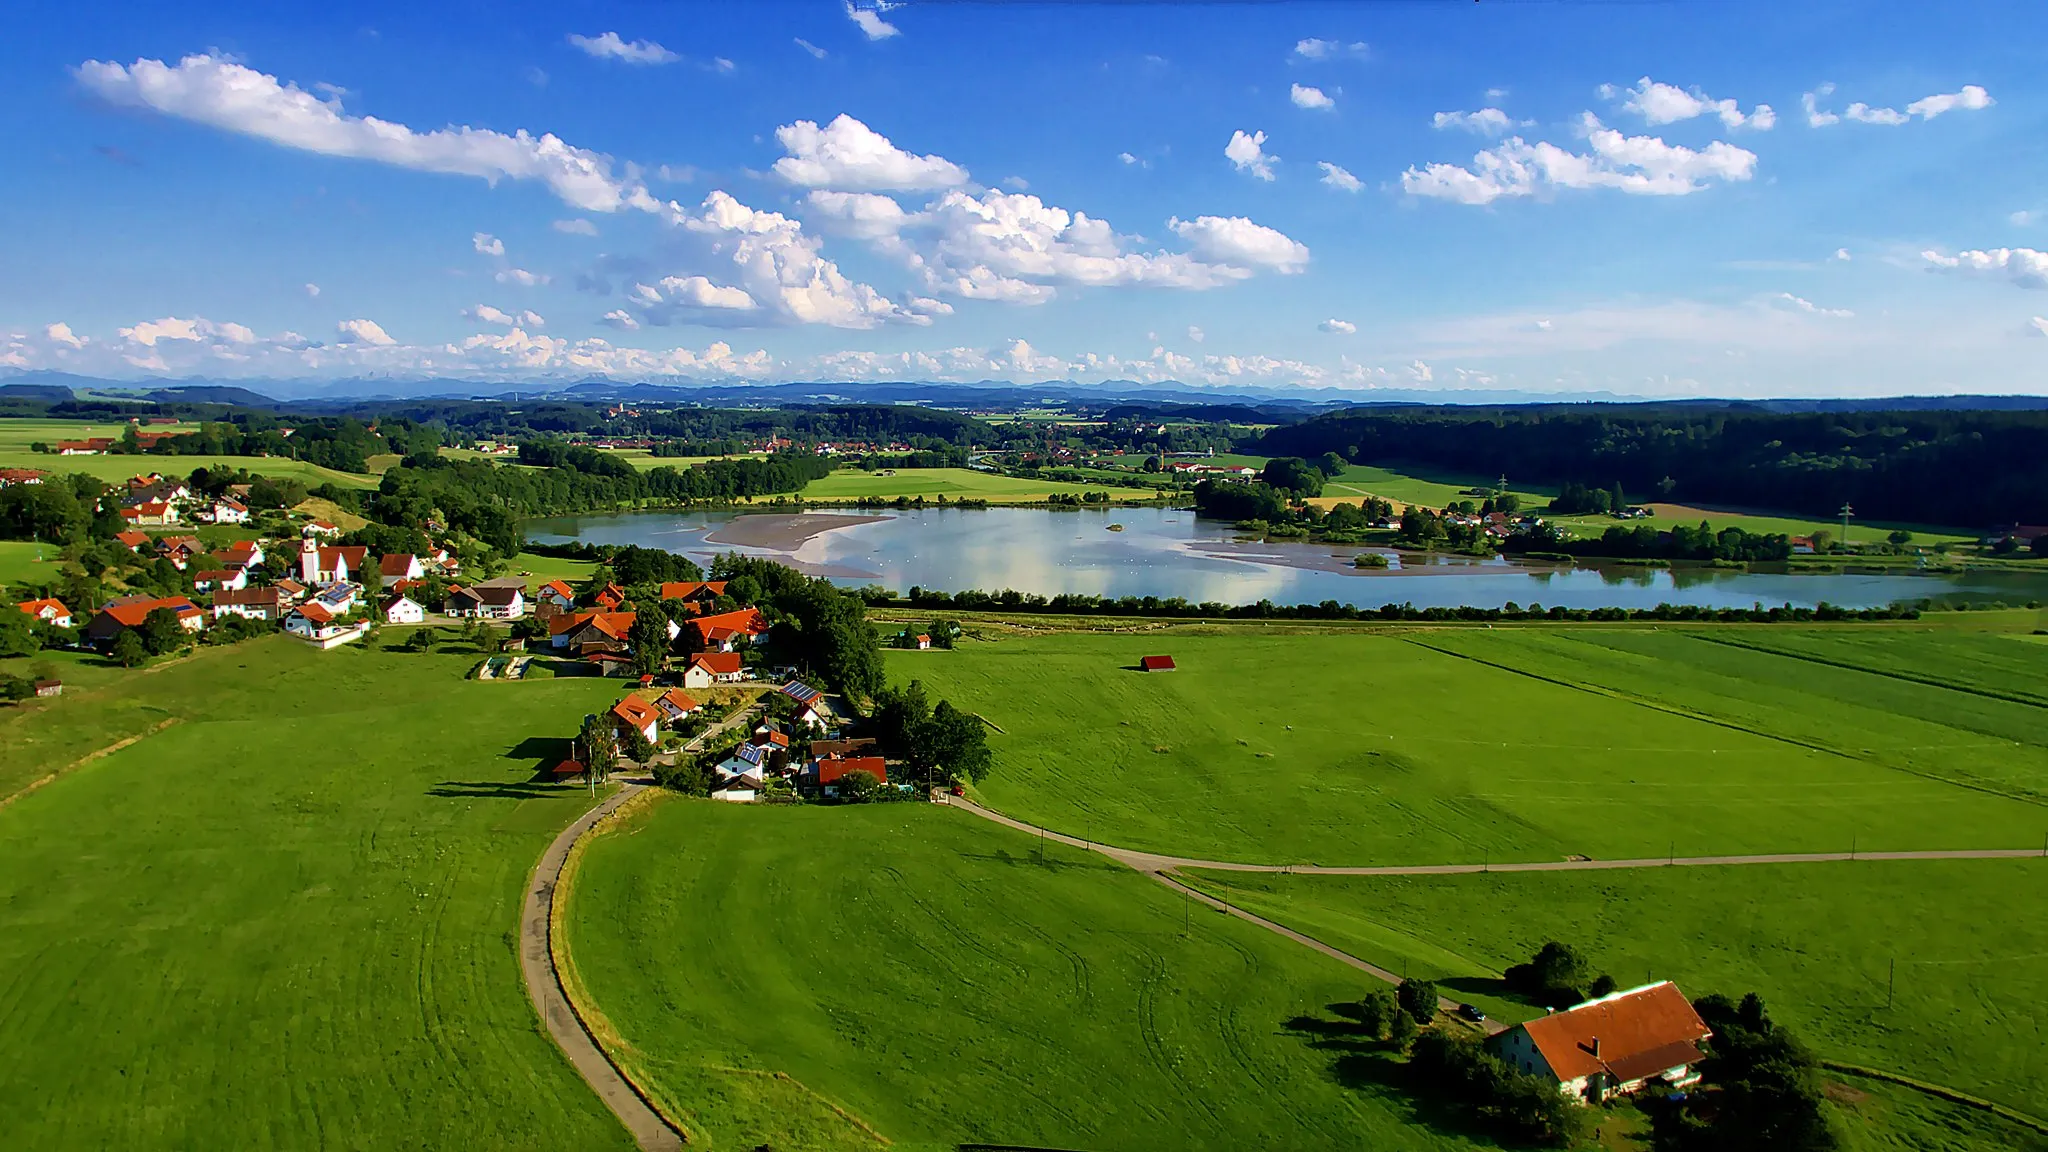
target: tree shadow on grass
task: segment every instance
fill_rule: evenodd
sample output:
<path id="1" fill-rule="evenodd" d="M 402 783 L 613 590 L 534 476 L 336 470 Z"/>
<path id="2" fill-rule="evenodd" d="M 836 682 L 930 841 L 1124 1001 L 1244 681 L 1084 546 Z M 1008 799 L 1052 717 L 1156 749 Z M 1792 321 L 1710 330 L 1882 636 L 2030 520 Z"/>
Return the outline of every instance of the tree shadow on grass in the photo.
<path id="1" fill-rule="evenodd" d="M 560 795 L 564 788 L 550 777 L 537 777 L 526 781 L 444 781 L 428 789 L 426 794 L 439 798 L 478 798 L 529 799 Z"/>
<path id="2" fill-rule="evenodd" d="M 1364 1092 L 1405 1113 L 1404 1120 L 1444 1135 L 1478 1139 L 1491 1145 L 1496 1139 L 1471 1116 L 1470 1110 L 1449 1099 L 1423 1090 L 1411 1068 L 1392 1045 L 1371 1035 L 1360 1021 L 1362 1013 L 1356 1003 L 1326 1004 L 1325 1015 L 1297 1015 L 1281 1023 L 1284 1031 L 1303 1040 L 1310 1049 L 1330 1055 L 1330 1078 L 1346 1089 Z"/>
<path id="3" fill-rule="evenodd" d="M 539 766 L 537 771 L 544 771 L 564 759 L 570 758 L 574 741 L 567 737 L 528 736 L 503 753 L 506 759 L 535 761 Z"/>
<path id="4" fill-rule="evenodd" d="M 1104 859 L 1073 860 L 1049 854 L 1041 858 L 1036 850 L 1022 854 L 1015 854 L 1002 850 L 983 853 L 959 853 L 962 859 L 977 860 L 1017 867 L 1026 867 L 1051 871 L 1089 871 L 1122 872 L 1127 870 L 1123 865 Z"/>

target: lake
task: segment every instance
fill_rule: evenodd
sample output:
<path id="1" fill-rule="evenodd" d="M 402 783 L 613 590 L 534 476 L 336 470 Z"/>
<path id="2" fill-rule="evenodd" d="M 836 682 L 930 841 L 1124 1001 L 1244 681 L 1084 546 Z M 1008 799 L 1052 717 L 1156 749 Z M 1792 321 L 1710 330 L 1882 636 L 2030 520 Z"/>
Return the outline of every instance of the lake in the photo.
<path id="1" fill-rule="evenodd" d="M 1477 606 L 1651 607 L 1661 603 L 1722 607 L 1831 604 L 1862 608 L 1933 596 L 2019 603 L 2048 597 L 2048 581 L 2024 573 L 1912 574 L 1793 574 L 1706 569 L 1574 568 L 1487 558 L 1401 555 L 1373 547 L 1244 542 L 1228 522 L 1201 520 L 1185 509 L 1125 508 L 1054 511 L 1041 508 L 930 509 L 860 513 L 749 514 L 729 512 L 644 512 L 529 521 L 526 536 L 536 543 L 634 544 L 686 554 L 704 564 L 723 551 L 767 556 L 847 586 L 879 584 L 902 594 L 913 586 L 944 591 L 1013 589 L 1028 593 L 1180 597 L 1192 602 L 1309 604 L 1332 600 L 1368 607 L 1405 602 L 1420 607 Z M 1351 562 L 1360 551 L 1383 551 L 1393 566 L 1385 570 L 1359 570 Z"/>

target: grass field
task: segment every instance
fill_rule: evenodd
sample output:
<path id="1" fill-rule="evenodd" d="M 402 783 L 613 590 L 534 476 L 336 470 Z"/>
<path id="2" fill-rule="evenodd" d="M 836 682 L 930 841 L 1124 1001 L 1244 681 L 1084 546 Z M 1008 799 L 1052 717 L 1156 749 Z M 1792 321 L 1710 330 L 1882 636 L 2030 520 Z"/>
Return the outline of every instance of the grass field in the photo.
<path id="1" fill-rule="evenodd" d="M 1542 1014 L 1508 998 L 1497 977 L 1550 939 L 1571 943 L 1626 986 L 1652 978 L 1676 980 L 1688 994 L 1760 992 L 1777 1018 L 1796 1029 L 1824 1058 L 1891 1071 L 1964 1090 L 2040 1116 L 2048 1107 L 2048 918 L 2038 915 L 2048 859 L 1976 861 L 1916 861 L 1667 869 L 1598 874 L 1502 874 L 1441 877 L 1323 877 L 1237 874 L 1228 877 L 1232 901 L 1397 971 L 1448 980 L 1448 986 L 1509 1020 Z M 1223 874 L 1198 874 L 1200 886 L 1219 892 Z M 1897 962 L 1893 1001 L 1886 1007 L 1893 961 Z"/>
<path id="2" fill-rule="evenodd" d="M 1881 646 L 1878 631 L 1563 629 L 1536 627 L 1307 635 L 1058 635 L 972 643 L 950 653 L 890 654 L 892 677 L 920 676 L 935 693 L 994 721 L 995 772 L 981 788 L 988 802 L 1023 819 L 1081 836 L 1177 855 L 1274 863 L 1377 864 L 1766 852 L 2032 846 L 2047 832 L 2048 752 L 2035 705 L 1747 648 L 1708 637 L 1753 637 L 1788 646 L 1848 634 Z M 2048 683 L 2048 649 L 2006 637 L 1921 630 L 1885 632 L 1900 662 L 1937 650 L 1967 664 L 1979 650 L 2002 653 L 2007 676 Z M 1141 654 L 1171 653 L 1181 670 L 1157 676 L 1131 672 Z"/>
<path id="3" fill-rule="evenodd" d="M 1598 536 L 1617 523 L 1629 526 L 1645 523 L 1666 531 L 1676 526 L 1695 527 L 1704 520 L 1716 531 L 1733 526 L 1752 533 L 1809 536 L 1822 530 L 1838 541 L 1842 538 L 1841 521 L 1675 504 L 1658 502 L 1649 504 L 1656 514 L 1647 521 L 1620 521 L 1605 515 L 1555 517 L 1554 522 L 1579 536 Z M 1926 547 L 1974 541 L 1979 534 L 1948 528 L 1886 522 L 1871 524 L 1851 520 L 1849 539 L 1854 545 L 1881 542 L 1894 528 L 1904 528 L 1914 534 L 1914 543 Z"/>
<path id="4" fill-rule="evenodd" d="M 56 579 L 62 566 L 58 558 L 60 550 L 58 545 L 33 541 L 0 541 L 0 586 L 26 581 L 41 582 Z"/>
<path id="5" fill-rule="evenodd" d="M 943 493 L 949 499 L 972 498 L 997 503 L 1043 502 L 1049 495 L 1108 491 L 1113 498 L 1150 498 L 1151 494 L 1136 490 L 1044 480 L 1021 479 L 967 469 L 939 468 L 931 469 L 897 469 L 892 476 L 852 469 L 841 469 L 824 478 L 808 483 L 800 495 L 807 500 L 855 500 L 863 497 L 884 499 L 924 496 L 928 501 Z"/>
<path id="6" fill-rule="evenodd" d="M 505 686 L 463 681 L 474 655 L 404 655 L 346 649 L 323 653 L 278 636 L 141 672 L 83 671 L 63 698 L 0 711 L 0 797 L 127 736 L 154 732 L 0 808 L 0 1109 L 10 1148 L 631 1148 L 629 1139 L 540 1030 L 520 981 L 513 942 L 523 881 L 548 839 L 590 801 L 577 790 L 525 784 L 546 752 L 531 737 L 566 735 L 618 685 L 576 678 Z"/>
<path id="7" fill-rule="evenodd" d="M 342 472 L 294 460 L 268 457 L 91 455 L 66 457 L 31 452 L 31 442 L 119 435 L 126 425 L 94 424 L 55 420 L 0 419 L 0 467 L 34 468 L 54 472 L 82 472 L 110 482 L 153 471 L 183 475 L 200 466 L 242 468 L 256 475 L 297 478 L 311 487 L 330 482 L 343 487 L 367 488 L 375 485 L 375 477 Z"/>
<path id="8" fill-rule="evenodd" d="M 507 563 L 505 571 L 508 575 L 528 574 L 529 590 L 556 579 L 562 579 L 574 584 L 587 580 L 596 567 L 595 562 L 558 558 L 523 552 L 520 552 Z"/>
<path id="9" fill-rule="evenodd" d="M 618 1035 L 629 1066 L 707 1150 L 872 1148 L 947 1149 L 972 1141 L 1074 1148 L 1457 1148 L 1470 1144 L 1414 1121 L 1405 1102 L 1381 1083 L 1340 1083 L 1327 1054 L 1285 1024 L 1363 994 L 1368 978 L 1244 923 L 1216 915 L 1117 865 L 1053 843 L 1037 863 L 1038 841 L 938 807 L 908 804 L 849 808 L 773 808 L 671 799 L 590 845 L 575 876 L 569 935 L 575 970 Z"/>

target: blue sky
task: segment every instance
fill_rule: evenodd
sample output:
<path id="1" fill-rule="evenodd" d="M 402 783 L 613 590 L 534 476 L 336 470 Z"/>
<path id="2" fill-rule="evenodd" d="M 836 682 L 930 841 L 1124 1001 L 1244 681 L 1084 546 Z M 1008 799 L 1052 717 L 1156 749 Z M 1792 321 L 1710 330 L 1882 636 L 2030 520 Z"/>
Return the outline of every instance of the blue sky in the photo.
<path id="1" fill-rule="evenodd" d="M 345 13 L 226 3 L 171 17 L 154 7 L 43 10 L 0 46 L 0 122 L 16 161 L 0 169 L 0 365 L 118 376 L 754 379 L 1169 380 L 1219 386 L 1744 396 L 2043 391 L 2048 354 L 2047 10 L 2038 4 L 1974 4 L 1933 16 L 1922 6 L 1853 4 L 862 4 L 781 0 L 775 4 L 359 5 Z"/>

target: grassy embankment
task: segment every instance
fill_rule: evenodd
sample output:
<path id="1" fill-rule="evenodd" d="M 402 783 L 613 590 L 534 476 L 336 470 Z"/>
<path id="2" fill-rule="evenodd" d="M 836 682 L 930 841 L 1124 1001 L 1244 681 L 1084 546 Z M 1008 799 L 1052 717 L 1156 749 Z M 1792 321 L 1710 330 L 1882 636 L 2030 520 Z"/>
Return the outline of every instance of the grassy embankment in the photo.
<path id="1" fill-rule="evenodd" d="M 1038 841 L 944 809 L 909 804 L 853 808 L 748 808 L 671 798 L 589 845 L 576 876 L 568 937 L 575 970 L 618 1038 L 613 1049 L 701 1148 L 862 1149 L 950 1149 L 965 1141 L 1085 1148 L 1469 1148 L 1462 1138 L 1415 1122 L 1405 1101 L 1388 1083 L 1334 1077 L 1313 1036 L 1288 1029 L 1288 1021 L 1361 996 L 1370 979 L 1244 923 L 1199 910 L 1160 886 L 1097 856 Z"/>
<path id="2" fill-rule="evenodd" d="M 111 455 L 61 456 L 32 452 L 29 444 L 39 441 L 52 444 L 59 439 L 84 439 L 97 436 L 120 436 L 126 424 L 90 424 L 72 421 L 33 419 L 0 419 L 0 467 L 31 468 L 60 473 L 81 472 L 111 483 L 153 471 L 183 475 L 200 466 L 241 468 L 257 475 L 294 478 L 311 487 L 330 482 L 342 487 L 367 488 L 375 486 L 375 477 L 343 472 L 289 459 L 268 457 Z M 165 425 L 155 430 L 176 430 L 177 425 Z"/>
<path id="3" fill-rule="evenodd" d="M 1148 634 L 1051 635 L 972 644 L 950 653 L 891 653 L 892 678 L 921 677 L 934 692 L 995 721 L 998 769 L 983 788 L 988 801 L 1020 818 L 1075 834 L 1178 855 L 1269 863 L 1404 864 L 1762 852 L 2032 846 L 2045 830 L 2039 802 L 2048 795 L 2048 749 L 2033 705 L 1723 643 L 1753 637 L 1765 645 L 1850 635 L 1891 653 L 1895 663 L 1996 661 L 1999 673 L 2048 680 L 2048 650 L 2010 637 L 1938 630 L 1610 629 L 1521 628 L 1356 630 L 1266 636 L 1244 627 Z M 1139 655 L 1171 653 L 1181 670 L 1160 676 L 1132 672 Z"/>
<path id="4" fill-rule="evenodd" d="M 132 673 L 68 655 L 66 695 L 0 712 L 0 826 L 0 1084 L 0 1109 L 13 1148 L 420 1147 L 630 1148 L 629 1139 L 540 1031 L 519 979 L 514 942 L 522 883 L 547 840 L 590 802 L 580 789 L 526 783 L 553 744 L 618 692 L 616 683 L 571 679 L 504 685 L 463 681 L 474 654 L 416 655 L 342 649 L 324 654 L 279 636 Z M 89 756 L 133 737 L 135 744 L 81 764 Z"/>

